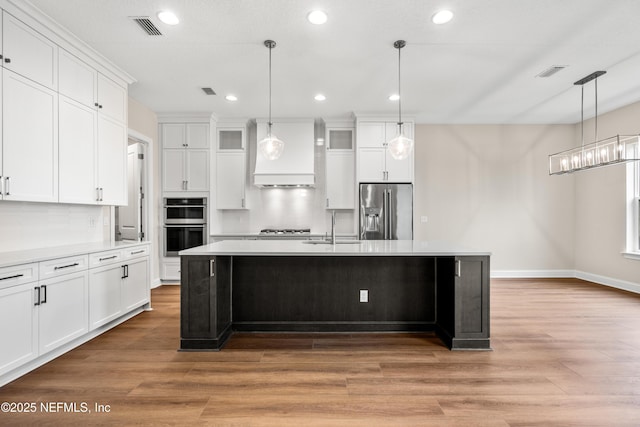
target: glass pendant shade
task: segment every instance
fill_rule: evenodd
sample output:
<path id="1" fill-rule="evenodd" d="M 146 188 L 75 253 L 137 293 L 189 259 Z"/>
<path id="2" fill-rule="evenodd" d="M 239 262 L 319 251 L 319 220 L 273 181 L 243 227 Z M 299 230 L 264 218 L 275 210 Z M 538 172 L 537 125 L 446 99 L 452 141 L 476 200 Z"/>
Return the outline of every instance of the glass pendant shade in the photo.
<path id="1" fill-rule="evenodd" d="M 388 149 L 391 155 L 394 159 L 399 160 L 406 159 L 411 153 L 413 149 L 414 141 L 406 136 L 404 134 L 402 125 L 399 125 L 397 134 L 393 139 L 389 141 L 388 145 Z"/>
<path id="2" fill-rule="evenodd" d="M 264 157 L 269 160 L 274 160 L 278 159 L 281 155 L 284 149 L 284 142 L 271 133 L 270 128 L 267 136 L 258 142 L 258 148 Z"/>

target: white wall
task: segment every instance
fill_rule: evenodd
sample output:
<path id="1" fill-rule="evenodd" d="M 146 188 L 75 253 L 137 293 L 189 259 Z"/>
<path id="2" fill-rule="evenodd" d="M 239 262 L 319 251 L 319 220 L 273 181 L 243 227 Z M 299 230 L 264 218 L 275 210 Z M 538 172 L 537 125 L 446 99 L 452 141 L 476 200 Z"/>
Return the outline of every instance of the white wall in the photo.
<path id="1" fill-rule="evenodd" d="M 576 255 L 575 269 L 580 272 L 635 283 L 640 291 L 640 261 L 624 258 L 620 253 L 625 250 L 626 236 L 626 169 L 623 164 L 576 173 L 576 213 L 575 217 L 576 227 L 575 241 Z M 598 117 L 598 140 L 619 134 L 640 134 L 640 102 Z M 589 143 L 595 140 L 593 119 L 585 122 L 585 142 Z M 575 126 L 575 146 L 580 145 L 580 124 Z"/>
<path id="2" fill-rule="evenodd" d="M 569 125 L 416 125 L 414 238 L 421 240 L 443 240 L 470 247 L 492 251 L 491 266 L 493 274 L 525 274 L 532 271 L 559 275 L 574 269 L 574 180 L 573 176 L 549 177 L 547 155 L 571 147 L 574 143 L 574 127 Z M 428 223 L 420 223 L 420 216 L 427 216 Z"/>

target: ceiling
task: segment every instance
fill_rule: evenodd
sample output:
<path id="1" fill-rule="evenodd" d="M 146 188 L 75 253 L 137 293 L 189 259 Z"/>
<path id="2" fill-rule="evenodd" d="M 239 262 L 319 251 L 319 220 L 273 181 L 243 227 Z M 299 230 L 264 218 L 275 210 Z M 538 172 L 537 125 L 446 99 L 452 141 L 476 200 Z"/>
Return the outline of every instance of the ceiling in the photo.
<path id="1" fill-rule="evenodd" d="M 392 43 L 401 38 L 408 43 L 402 51 L 402 115 L 411 116 L 419 123 L 575 123 L 580 121 L 580 88 L 572 83 L 595 71 L 604 69 L 608 73 L 598 79 L 598 110 L 603 113 L 640 100 L 640 39 L 638 31 L 640 0 L 198 0 L 30 0 L 36 6 L 136 79 L 130 87 L 130 96 L 157 112 L 213 112 L 222 117 L 266 117 L 268 112 L 268 50 L 263 43 L 267 38 L 277 41 L 273 54 L 273 117 L 346 117 L 352 113 L 397 115 L 397 102 L 387 100 L 389 95 L 398 91 L 398 54 Z M 148 36 L 129 16 L 148 16 L 164 35 Z M 441 8 L 448 8 L 456 14 L 451 22 L 437 27 L 429 18 Z M 310 24 L 305 16 L 316 7 L 328 13 L 328 23 L 320 26 Z M 594 115 L 594 83 L 585 84 L 585 118 Z M 170 8 L 181 20 L 177 27 L 161 23 L 155 13 Z M 568 66 L 550 78 L 535 76 L 552 65 Z M 218 95 L 206 96 L 200 88 L 212 87 Z M 236 94 L 238 102 L 225 101 L 226 94 Z M 318 92 L 327 97 L 322 103 L 313 99 Z"/>

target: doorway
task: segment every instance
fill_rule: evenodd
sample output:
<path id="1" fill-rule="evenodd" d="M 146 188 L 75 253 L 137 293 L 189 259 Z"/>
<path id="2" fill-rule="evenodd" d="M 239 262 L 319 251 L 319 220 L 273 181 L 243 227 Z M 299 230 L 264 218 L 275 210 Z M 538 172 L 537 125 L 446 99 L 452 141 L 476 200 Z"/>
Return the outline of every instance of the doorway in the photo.
<path id="1" fill-rule="evenodd" d="M 114 222 L 115 228 L 115 240 L 138 241 L 144 241 L 150 238 L 148 231 L 149 226 L 148 215 L 148 184 L 147 180 L 148 156 L 148 146 L 145 140 L 131 135 L 130 133 L 128 141 L 127 168 L 127 182 L 128 206 L 119 206 L 115 208 Z"/>

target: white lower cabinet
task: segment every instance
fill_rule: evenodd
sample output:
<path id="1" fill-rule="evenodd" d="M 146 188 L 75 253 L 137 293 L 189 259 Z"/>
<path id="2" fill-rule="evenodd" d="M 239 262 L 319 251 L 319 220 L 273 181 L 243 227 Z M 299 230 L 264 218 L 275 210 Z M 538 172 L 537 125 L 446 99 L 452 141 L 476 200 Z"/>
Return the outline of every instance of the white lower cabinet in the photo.
<path id="1" fill-rule="evenodd" d="M 50 351 L 88 332 L 88 271 L 84 271 L 65 275 L 39 282 L 40 291 L 40 299 L 38 320 L 39 326 L 39 350 L 40 354 Z"/>
<path id="2" fill-rule="evenodd" d="M 119 317 L 122 313 L 121 294 L 121 280 L 123 276 L 123 269 L 121 265 L 117 264 L 108 266 L 96 268 L 89 271 L 89 310 L 90 316 L 89 329 L 92 330 L 109 322 Z"/>
<path id="3" fill-rule="evenodd" d="M 133 260 L 126 264 L 125 278 L 123 279 L 122 292 L 124 311 L 129 311 L 149 302 L 149 262 L 148 258 L 141 258 Z"/>
<path id="4" fill-rule="evenodd" d="M 93 330 L 116 319 L 126 313 L 149 302 L 149 267 L 148 246 L 138 248 L 136 247 L 121 251 L 109 251 L 92 254 L 89 262 L 90 266 L 100 265 L 89 270 L 89 330 Z M 138 253 L 145 256 L 135 257 Z"/>
<path id="5" fill-rule="evenodd" d="M 38 310 L 36 305 L 37 281 L 4 289 L 0 289 L 0 336 L 0 342 L 2 342 L 2 349 L 0 353 L 0 375 L 10 371 L 15 368 L 38 357 Z"/>

